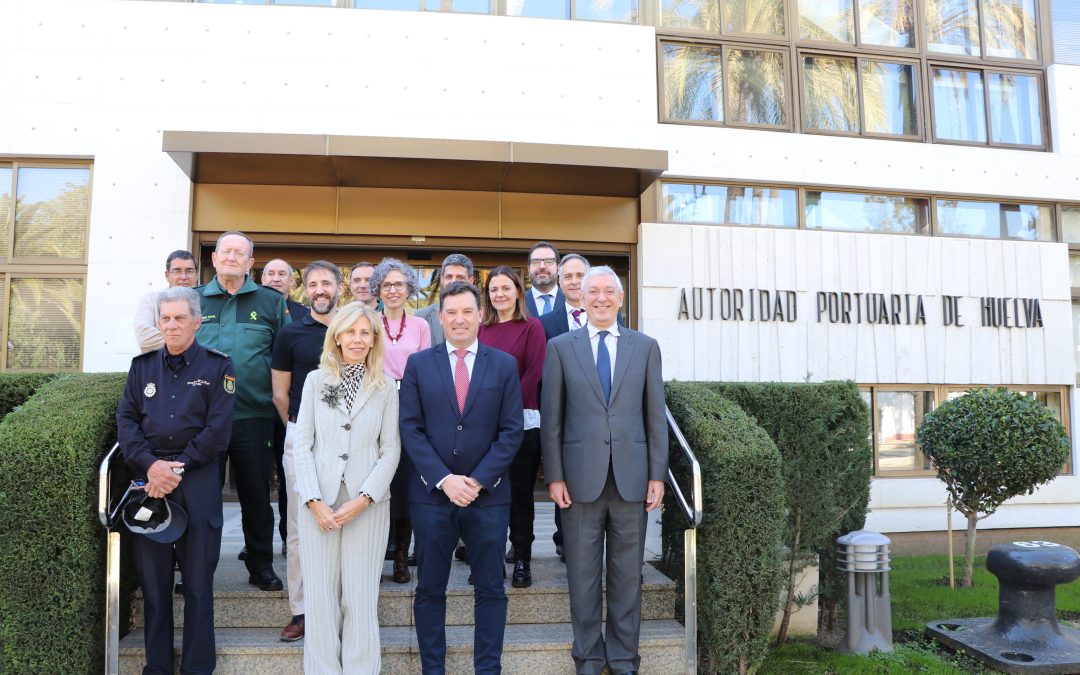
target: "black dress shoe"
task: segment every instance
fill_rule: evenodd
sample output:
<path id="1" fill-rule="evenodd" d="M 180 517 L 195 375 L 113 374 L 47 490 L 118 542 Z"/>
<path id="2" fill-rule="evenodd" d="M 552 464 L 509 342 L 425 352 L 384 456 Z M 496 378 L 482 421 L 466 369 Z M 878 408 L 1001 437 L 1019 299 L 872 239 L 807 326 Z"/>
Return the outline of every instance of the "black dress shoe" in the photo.
<path id="1" fill-rule="evenodd" d="M 408 556 L 407 561 L 408 566 L 414 567 L 418 565 L 417 557 L 415 552 L 414 552 Z"/>
<path id="2" fill-rule="evenodd" d="M 563 549 L 562 545 L 556 545 L 556 553 L 562 563 L 566 564 L 566 558 Z"/>
<path id="3" fill-rule="evenodd" d="M 283 540 L 281 547 L 281 553 L 283 557 L 287 557 L 288 554 L 287 549 L 287 543 Z"/>
<path id="4" fill-rule="evenodd" d="M 248 559 L 248 552 L 246 546 L 244 546 L 239 553 L 237 557 L 238 560 L 245 561 Z"/>
<path id="5" fill-rule="evenodd" d="M 464 545 L 459 545 L 455 551 L 454 556 L 457 560 L 465 563 L 469 562 L 468 554 L 466 549 Z"/>
<path id="6" fill-rule="evenodd" d="M 249 583 L 256 586 L 261 590 L 266 591 L 279 591 L 283 589 L 283 584 L 281 580 L 272 569 L 268 569 L 259 572 L 251 573 L 249 577 Z"/>
<path id="7" fill-rule="evenodd" d="M 184 586 L 183 581 L 175 582 L 174 589 L 174 594 L 179 595 L 183 595 L 184 591 Z"/>
<path id="8" fill-rule="evenodd" d="M 532 585 L 530 562 L 522 560 L 517 560 L 514 564 L 514 568 L 512 578 L 512 586 L 515 588 L 526 588 Z"/>
<path id="9" fill-rule="evenodd" d="M 512 565 L 515 561 L 515 548 L 511 545 L 509 549 L 506 553 L 504 557 L 504 562 Z"/>

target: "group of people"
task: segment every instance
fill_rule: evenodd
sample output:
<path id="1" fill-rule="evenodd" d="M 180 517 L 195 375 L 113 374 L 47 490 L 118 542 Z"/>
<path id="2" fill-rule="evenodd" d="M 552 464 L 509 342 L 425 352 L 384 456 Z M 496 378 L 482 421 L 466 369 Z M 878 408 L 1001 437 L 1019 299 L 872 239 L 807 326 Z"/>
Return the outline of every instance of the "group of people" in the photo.
<path id="1" fill-rule="evenodd" d="M 197 288 L 197 264 L 190 252 L 176 251 L 165 261 L 169 289 L 146 295 L 136 315 L 136 336 L 144 353 L 134 359 L 117 416 L 124 460 L 145 483 L 148 497 L 164 497 L 188 514 L 187 532 L 172 545 L 137 536 L 135 554 L 145 601 L 147 673 L 172 672 L 173 561 L 180 566 L 186 605 L 181 671 L 210 673 L 215 665 L 212 580 L 220 549 L 225 461 L 231 458 L 240 505 L 249 582 L 266 591 L 283 588 L 272 566 L 273 512 L 268 488 L 275 455 L 279 453 L 279 501 L 292 618 L 280 634 L 283 641 L 305 637 L 304 668 L 309 673 L 378 673 L 381 667 L 377 607 L 384 558 L 393 560 L 392 580 L 410 582 L 410 543 L 414 541 L 417 570 L 414 620 L 423 673 L 445 673 L 446 588 L 454 555 L 469 563 L 475 599 L 474 665 L 477 673 L 499 673 L 506 616 L 505 563 L 513 562 L 512 586 L 530 586 L 534 512 L 533 489 L 541 461 L 557 518 L 555 544 L 567 567 L 574 638 L 572 653 L 578 673 L 637 672 L 646 513 L 661 505 L 667 468 L 667 437 L 659 347 L 653 339 L 622 325 L 623 285 L 614 271 L 539 241 L 528 254 L 529 290 L 513 267 L 495 267 L 479 289 L 472 260 L 456 252 L 442 261 L 437 302 L 411 315 L 404 306 L 419 289 L 417 272 L 397 258 L 353 266 L 348 282 L 354 301 L 341 304 L 345 284 L 336 264 L 315 260 L 301 272 L 307 307 L 288 301 L 294 272 L 285 260 L 272 260 L 263 267 L 260 287 L 252 278 L 254 243 L 239 231 L 219 236 L 212 258 L 216 275 Z M 607 568 L 606 636 L 603 630 L 601 576 Z"/>

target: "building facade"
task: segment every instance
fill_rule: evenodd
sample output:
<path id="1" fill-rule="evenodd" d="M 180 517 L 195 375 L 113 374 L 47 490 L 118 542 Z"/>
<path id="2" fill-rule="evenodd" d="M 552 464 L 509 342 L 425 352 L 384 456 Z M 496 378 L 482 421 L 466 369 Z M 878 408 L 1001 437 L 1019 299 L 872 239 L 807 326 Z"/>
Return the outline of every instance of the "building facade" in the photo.
<path id="1" fill-rule="evenodd" d="M 241 228 L 256 240 L 256 267 L 277 256 L 298 266 L 319 257 L 343 264 L 395 254 L 429 273 L 449 250 L 468 251 L 481 266 L 522 265 L 531 242 L 543 238 L 615 267 L 628 283 L 628 319 L 662 342 L 666 378 L 790 382 L 848 379 L 858 382 L 872 411 L 875 467 L 869 527 L 885 531 L 943 530 L 945 493 L 913 443 L 918 421 L 938 403 L 973 386 L 1004 385 L 1043 401 L 1073 428 L 1080 269 L 1080 214 L 1080 9 L 1070 0 L 386 0 L 231 3 L 62 0 L 0 3 L 0 86 L 0 370 L 123 370 L 136 350 L 130 323 L 139 296 L 162 285 L 162 262 L 174 248 L 195 250 L 208 275 L 209 251 L 220 232 Z M 1080 521 L 1080 489 L 1075 455 L 1054 482 L 1002 508 L 985 527 L 1067 526 Z"/>

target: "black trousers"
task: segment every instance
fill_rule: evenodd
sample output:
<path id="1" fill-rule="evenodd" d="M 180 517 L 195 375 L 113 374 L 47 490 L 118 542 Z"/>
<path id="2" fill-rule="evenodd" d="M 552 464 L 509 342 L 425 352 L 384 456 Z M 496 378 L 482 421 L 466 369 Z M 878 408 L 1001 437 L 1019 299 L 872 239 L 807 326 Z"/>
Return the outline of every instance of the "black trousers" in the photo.
<path id="1" fill-rule="evenodd" d="M 245 563 L 250 574 L 272 569 L 274 516 L 270 501 L 269 483 L 273 464 L 273 418 L 254 418 L 234 421 L 227 455 L 233 464 L 237 491 L 241 507 L 242 528 L 248 554 Z M 222 454 L 221 478 L 224 485 L 226 455 Z"/>
<path id="2" fill-rule="evenodd" d="M 509 476 L 511 491 L 511 500 L 509 530 L 509 539 L 514 549 L 515 559 L 531 562 L 531 551 L 534 538 L 534 492 L 540 459 L 540 429 L 525 429 L 521 445 L 509 467 Z"/>
<path id="3" fill-rule="evenodd" d="M 140 535 L 132 536 L 135 562 L 144 598 L 146 666 L 142 672 L 158 675 L 173 674 L 173 649 L 174 637 L 173 608 L 174 554 L 182 570 L 185 603 L 181 673 L 212 673 L 216 665 L 213 599 L 213 578 L 219 556 L 222 530 L 220 496 L 215 467 L 210 465 L 189 471 L 184 476 L 179 487 L 169 495 L 169 500 L 198 515 L 191 516 L 184 534 L 173 544 L 158 543 Z M 218 501 L 208 509 L 207 498 Z M 213 513 L 208 519 L 204 514 L 207 509 Z"/>
<path id="4" fill-rule="evenodd" d="M 287 505 L 288 499 L 283 462 L 284 445 L 286 428 L 279 418 L 274 418 L 273 423 L 274 434 L 273 441 L 274 468 L 278 479 L 278 529 L 282 542 L 287 541 Z"/>

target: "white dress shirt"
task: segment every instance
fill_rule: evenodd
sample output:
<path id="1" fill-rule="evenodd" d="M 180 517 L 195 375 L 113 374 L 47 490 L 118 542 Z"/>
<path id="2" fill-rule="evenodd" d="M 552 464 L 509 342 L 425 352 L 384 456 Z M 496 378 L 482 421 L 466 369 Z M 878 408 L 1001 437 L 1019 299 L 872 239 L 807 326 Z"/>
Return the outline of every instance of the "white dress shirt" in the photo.
<path id="1" fill-rule="evenodd" d="M 466 348 L 468 353 L 465 356 L 465 361 L 471 383 L 471 381 L 474 365 L 479 343 L 477 339 L 470 346 Z M 457 356 L 454 352 L 458 349 L 448 341 L 446 343 L 452 377 L 456 386 L 456 376 Z"/>
<path id="2" fill-rule="evenodd" d="M 616 323 L 606 329 L 601 329 L 589 324 L 586 326 L 589 333 L 591 347 L 595 364 L 597 357 L 598 348 L 600 340 L 597 334 L 602 330 L 607 330 L 609 333 L 604 342 L 609 353 L 611 369 L 611 381 L 614 385 L 614 377 L 617 347 L 617 339 L 619 336 L 619 325 Z"/>
<path id="3" fill-rule="evenodd" d="M 542 299 L 545 296 L 549 298 L 549 305 L 550 309 L 554 309 L 557 292 L 556 290 L 557 286 L 547 293 L 542 292 L 536 287 L 534 286 L 529 289 L 532 294 L 539 314 L 544 314 L 544 303 Z"/>

